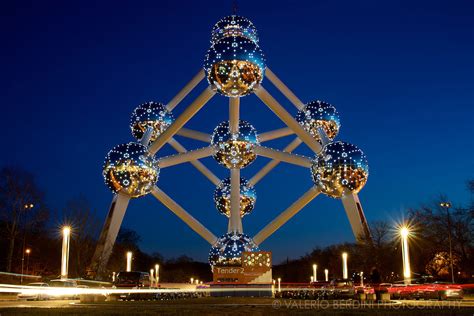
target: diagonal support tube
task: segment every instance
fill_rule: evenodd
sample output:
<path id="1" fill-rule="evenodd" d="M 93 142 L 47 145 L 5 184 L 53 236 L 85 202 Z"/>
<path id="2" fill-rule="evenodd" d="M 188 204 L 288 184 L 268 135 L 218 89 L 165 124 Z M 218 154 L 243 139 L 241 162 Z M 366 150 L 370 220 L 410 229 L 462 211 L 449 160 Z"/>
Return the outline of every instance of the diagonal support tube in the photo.
<path id="1" fill-rule="evenodd" d="M 283 137 L 288 136 L 294 134 L 294 133 L 290 128 L 286 127 L 285 127 L 283 128 L 282 128 L 260 134 L 259 136 L 259 140 L 260 142 L 264 142 Z"/>
<path id="2" fill-rule="evenodd" d="M 280 161 L 274 159 L 269 162 L 256 174 L 249 180 L 249 185 L 254 185 L 258 182 L 273 169 L 280 163 Z M 299 138 L 295 138 L 290 144 L 285 147 L 283 151 L 289 153 L 296 149 L 302 142 Z"/>
<path id="3" fill-rule="evenodd" d="M 180 129 L 203 107 L 215 94 L 215 93 L 209 85 L 196 99 L 189 107 L 185 109 L 181 115 L 155 140 L 155 142 L 150 145 L 149 150 L 153 155 L 167 143 L 171 137 L 173 137 L 177 132 Z"/>
<path id="4" fill-rule="evenodd" d="M 208 146 L 199 149 L 188 151 L 186 152 L 160 158 L 159 163 L 160 168 L 164 168 L 172 166 L 179 164 L 196 160 L 203 158 L 208 157 L 214 154 L 215 150 L 213 146 Z"/>
<path id="5" fill-rule="evenodd" d="M 289 207 L 278 216 L 271 222 L 260 231 L 253 239 L 256 244 L 259 245 L 295 215 L 305 206 L 317 196 L 320 192 L 317 187 L 313 186 L 308 191 Z"/>
<path id="6" fill-rule="evenodd" d="M 199 171 L 210 180 L 213 184 L 217 186 L 220 182 L 219 178 L 212 173 L 206 166 L 199 161 L 198 160 L 190 161 L 190 163 Z M 178 141 L 173 138 L 172 137 L 168 143 L 177 151 L 181 153 L 183 153 L 187 152 L 186 148 L 179 143 Z"/>
<path id="7" fill-rule="evenodd" d="M 280 151 L 266 147 L 262 146 L 257 146 L 255 149 L 256 154 L 262 156 L 280 161 L 283 161 L 292 164 L 297 165 L 308 168 L 311 167 L 312 161 L 308 158 L 303 156 L 287 153 L 289 152 Z"/>
<path id="8" fill-rule="evenodd" d="M 154 186 L 151 191 L 152 195 L 156 198 L 189 226 L 193 230 L 212 245 L 217 241 L 217 237 L 213 234 L 204 226 L 187 212 L 177 203 L 170 197 L 156 186 Z"/>
<path id="9" fill-rule="evenodd" d="M 192 79 L 192 80 L 183 87 L 178 93 L 166 106 L 169 111 L 173 110 L 189 93 L 205 78 L 205 74 L 203 69 L 201 69 Z"/>
<path id="10" fill-rule="evenodd" d="M 211 135 L 197 131 L 185 128 L 181 128 L 176 134 L 184 137 L 192 139 L 197 140 L 204 142 L 210 143 L 211 139 Z"/>
<path id="11" fill-rule="evenodd" d="M 341 200 L 347 216 L 349 220 L 354 236 L 357 241 L 370 241 L 372 240 L 369 227 L 366 220 L 360 201 L 357 194 L 348 191 L 342 196 Z"/>
<path id="12" fill-rule="evenodd" d="M 266 76 L 281 93 L 299 110 L 301 110 L 304 108 L 304 104 L 279 78 L 267 67 L 265 73 Z"/>
<path id="13" fill-rule="evenodd" d="M 322 147 L 317 140 L 316 140 L 285 110 L 261 85 L 255 91 L 255 93 L 259 99 L 269 107 L 288 127 L 292 129 L 303 142 L 317 154 L 321 151 Z"/>

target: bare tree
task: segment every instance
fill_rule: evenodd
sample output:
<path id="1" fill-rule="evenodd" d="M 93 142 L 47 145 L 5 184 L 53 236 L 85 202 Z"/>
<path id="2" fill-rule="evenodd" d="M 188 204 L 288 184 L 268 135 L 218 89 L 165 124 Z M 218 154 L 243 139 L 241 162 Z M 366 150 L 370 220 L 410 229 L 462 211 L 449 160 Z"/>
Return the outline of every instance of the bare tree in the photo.
<path id="1" fill-rule="evenodd" d="M 33 175 L 26 171 L 18 168 L 10 167 L 5 167 L 0 170 L 0 215 L 1 219 L 5 224 L 5 234 L 8 241 L 8 246 L 6 264 L 6 269 L 9 273 L 12 269 L 12 264 L 15 247 L 15 242 L 21 232 L 26 233 L 27 230 L 34 228 L 34 226 L 45 222 L 48 216 L 48 212 L 43 202 L 43 194 L 36 185 Z"/>

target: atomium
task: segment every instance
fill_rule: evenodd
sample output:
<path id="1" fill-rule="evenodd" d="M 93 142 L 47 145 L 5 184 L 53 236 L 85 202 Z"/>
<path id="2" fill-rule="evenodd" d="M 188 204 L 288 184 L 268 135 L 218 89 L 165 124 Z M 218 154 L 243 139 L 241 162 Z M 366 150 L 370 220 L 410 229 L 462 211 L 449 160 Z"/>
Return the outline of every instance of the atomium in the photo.
<path id="1" fill-rule="evenodd" d="M 103 174 L 106 185 L 115 193 L 121 192 L 133 197 L 139 197 L 148 194 L 157 181 L 159 173 L 159 169 L 156 158 L 149 154 L 147 148 L 140 143 L 130 142 L 130 143 L 118 145 L 108 152 L 103 167 Z"/>
<path id="2" fill-rule="evenodd" d="M 217 210 L 222 214 L 230 218 L 230 210 L 231 182 L 231 178 L 226 178 L 219 183 L 214 192 L 214 200 Z M 255 188 L 249 184 L 247 180 L 241 177 L 240 180 L 240 213 L 241 217 L 242 217 L 248 214 L 254 209 L 257 197 Z"/>
<path id="3" fill-rule="evenodd" d="M 229 36 L 220 39 L 213 44 L 208 51 L 205 57 L 204 66 L 208 81 L 211 85 L 215 87 L 220 94 L 230 97 L 238 97 L 247 95 L 253 92 L 254 87 L 262 82 L 264 76 L 265 66 L 265 58 L 262 51 L 254 41 L 242 36 Z"/>
<path id="4" fill-rule="evenodd" d="M 303 109 L 298 112 L 296 116 L 297 121 L 317 140 L 322 144 L 322 141 L 318 130 L 321 129 L 326 135 L 328 139 L 332 141 L 338 134 L 340 127 L 340 120 L 339 115 L 335 107 L 328 103 L 321 101 L 314 101 L 306 104 Z"/>
<path id="5" fill-rule="evenodd" d="M 130 127 L 133 135 L 137 140 L 141 140 L 144 134 L 149 127 L 152 128 L 152 132 L 151 136 L 150 141 L 155 141 L 159 135 L 160 135 L 173 123 L 174 119 L 173 115 L 162 103 L 152 102 L 147 102 L 137 107 L 133 112 L 131 118 Z"/>
<path id="6" fill-rule="evenodd" d="M 247 38 L 257 44 L 258 42 L 258 37 L 257 30 L 253 23 L 248 19 L 244 17 L 233 15 L 222 18 L 214 26 L 212 30 L 211 37 L 211 44 L 213 44 L 219 40 L 226 37 L 231 36 L 241 36 Z"/>
<path id="7" fill-rule="evenodd" d="M 340 141 L 327 144 L 319 155 L 314 161 L 311 168 L 312 177 L 315 184 L 324 194 L 336 198 L 342 197 L 346 192 L 357 193 L 362 189 L 366 182 L 369 174 L 368 163 L 365 154 L 357 147 L 351 144 Z"/>
<path id="8" fill-rule="evenodd" d="M 254 252 L 259 251 L 258 247 L 249 236 L 239 233 L 227 233 L 219 238 L 215 244 L 211 249 L 209 253 L 209 263 L 213 266 L 237 266 L 241 265 L 242 261 L 241 257 L 243 252 Z"/>
<path id="9" fill-rule="evenodd" d="M 217 126 L 214 131 L 211 138 L 211 144 L 215 147 L 216 151 L 213 157 L 215 158 L 218 163 L 230 169 L 233 168 L 243 168 L 249 165 L 256 159 L 255 148 L 259 143 L 257 132 L 253 126 L 246 121 L 240 120 L 238 133 L 231 133 L 228 121 L 224 121 Z"/>

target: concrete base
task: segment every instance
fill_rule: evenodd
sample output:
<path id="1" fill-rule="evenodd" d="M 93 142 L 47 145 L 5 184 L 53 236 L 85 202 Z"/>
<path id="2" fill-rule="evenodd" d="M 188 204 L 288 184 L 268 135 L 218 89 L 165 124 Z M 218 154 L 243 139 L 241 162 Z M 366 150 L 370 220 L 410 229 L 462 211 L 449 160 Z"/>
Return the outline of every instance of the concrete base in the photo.
<path id="1" fill-rule="evenodd" d="M 213 297 L 273 297 L 272 284 L 222 284 L 216 283 L 214 284 L 210 284 L 210 296 Z"/>

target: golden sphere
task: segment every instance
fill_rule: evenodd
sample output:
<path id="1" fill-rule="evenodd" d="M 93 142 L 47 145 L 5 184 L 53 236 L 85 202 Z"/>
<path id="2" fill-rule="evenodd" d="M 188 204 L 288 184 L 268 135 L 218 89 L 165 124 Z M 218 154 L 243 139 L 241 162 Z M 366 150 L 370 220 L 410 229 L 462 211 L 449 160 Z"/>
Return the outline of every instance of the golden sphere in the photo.
<path id="1" fill-rule="evenodd" d="M 230 178 L 226 178 L 219 183 L 214 192 L 214 200 L 217 210 L 222 214 L 230 218 L 230 204 L 231 186 L 231 182 Z M 254 186 L 250 185 L 247 180 L 241 177 L 240 180 L 240 213 L 241 217 L 242 217 L 250 213 L 254 208 L 257 196 Z"/>

